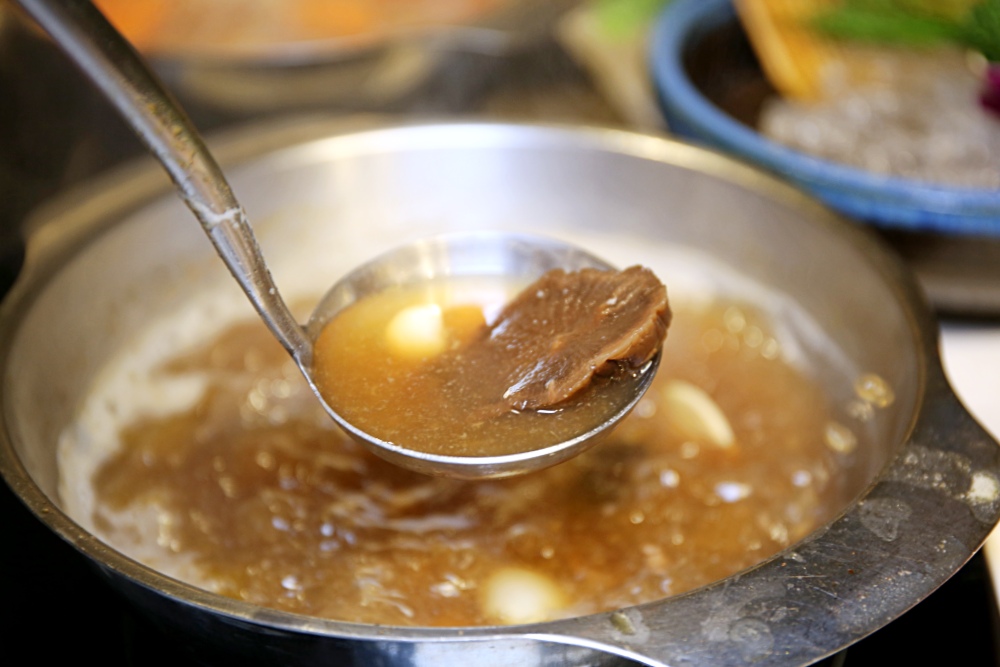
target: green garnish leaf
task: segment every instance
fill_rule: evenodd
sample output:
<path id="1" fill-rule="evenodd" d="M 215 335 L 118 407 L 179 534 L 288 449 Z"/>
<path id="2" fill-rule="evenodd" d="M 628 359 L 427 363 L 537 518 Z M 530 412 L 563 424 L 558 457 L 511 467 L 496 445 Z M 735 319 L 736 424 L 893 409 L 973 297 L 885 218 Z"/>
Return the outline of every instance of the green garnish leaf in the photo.
<path id="1" fill-rule="evenodd" d="M 626 38 L 632 36 L 641 29 L 646 27 L 664 6 L 672 0 L 594 0 L 593 7 L 601 27 L 610 35 L 616 38 Z"/>
<path id="2" fill-rule="evenodd" d="M 830 37 L 880 44 L 911 46 L 927 46 L 953 41 L 962 32 L 959 25 L 930 16 L 902 13 L 896 13 L 845 6 L 822 13 L 814 18 L 813 26 Z"/>
<path id="3" fill-rule="evenodd" d="M 1000 0 L 985 0 L 972 8 L 968 13 L 962 23 L 963 44 L 980 52 L 991 62 L 1000 62 Z"/>
<path id="4" fill-rule="evenodd" d="M 1000 61 L 1000 0 L 982 0 L 963 10 L 960 4 L 943 8 L 927 0 L 844 0 L 839 4 L 814 16 L 811 25 L 821 32 L 834 38 L 889 45 L 923 47 L 949 43 L 957 44 L 980 51 L 991 61 Z"/>

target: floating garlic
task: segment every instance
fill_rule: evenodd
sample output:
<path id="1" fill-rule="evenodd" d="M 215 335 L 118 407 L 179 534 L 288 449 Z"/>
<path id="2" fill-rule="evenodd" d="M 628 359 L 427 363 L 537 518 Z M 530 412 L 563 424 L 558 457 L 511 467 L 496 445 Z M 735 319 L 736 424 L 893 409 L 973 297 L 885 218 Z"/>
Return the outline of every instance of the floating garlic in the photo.
<path id="1" fill-rule="evenodd" d="M 436 304 L 427 304 L 405 308 L 398 312 L 389 323 L 386 330 L 387 341 L 392 352 L 407 358 L 420 358 L 434 355 L 444 351 L 445 341 L 441 307 Z"/>
<path id="2" fill-rule="evenodd" d="M 505 567 L 492 574 L 485 583 L 482 602 L 484 614 L 500 624 L 521 624 L 550 620 L 565 604 L 564 596 L 555 583 L 547 577 L 535 571 L 517 567 Z"/>
<path id="3" fill-rule="evenodd" d="M 696 442 L 712 444 L 724 448 L 732 447 L 735 443 L 735 434 L 724 412 L 706 391 L 688 382 L 680 380 L 670 380 L 661 392 L 661 408 L 667 416 L 667 423 L 682 436 Z"/>

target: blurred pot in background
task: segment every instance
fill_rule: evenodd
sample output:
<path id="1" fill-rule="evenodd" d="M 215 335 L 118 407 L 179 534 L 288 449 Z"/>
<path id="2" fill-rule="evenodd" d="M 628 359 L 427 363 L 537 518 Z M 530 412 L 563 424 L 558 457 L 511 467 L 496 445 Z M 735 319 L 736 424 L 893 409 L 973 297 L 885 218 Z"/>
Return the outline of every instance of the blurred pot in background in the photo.
<path id="1" fill-rule="evenodd" d="M 537 44 L 547 35 L 553 19 L 570 3 L 564 0 L 535 3 L 522 0 L 349 0 L 221 0 L 206 6 L 203 2 L 150 0 L 103 0 L 97 3 L 114 23 L 155 63 L 166 80 L 188 106 L 205 115 L 242 118 L 283 111 L 328 110 L 351 111 L 460 110 L 489 82 L 490 59 L 509 55 Z"/>
<path id="2" fill-rule="evenodd" d="M 553 21 L 576 0 L 462 0 L 414 2 L 341 0 L 337 2 L 252 0 L 228 0 L 197 4 L 156 0 L 106 0 L 98 3 L 148 57 L 202 132 L 270 116 L 298 113 L 412 113 L 436 115 L 471 112 L 517 56 L 546 49 Z M 7 102 L 0 106 L 0 196 L 6 204 L 0 213 L 3 247 L 16 246 L 17 226 L 29 211 L 48 196 L 107 167 L 142 153 L 140 144 L 65 58 L 8 5 L 0 5 L 0 96 Z"/>

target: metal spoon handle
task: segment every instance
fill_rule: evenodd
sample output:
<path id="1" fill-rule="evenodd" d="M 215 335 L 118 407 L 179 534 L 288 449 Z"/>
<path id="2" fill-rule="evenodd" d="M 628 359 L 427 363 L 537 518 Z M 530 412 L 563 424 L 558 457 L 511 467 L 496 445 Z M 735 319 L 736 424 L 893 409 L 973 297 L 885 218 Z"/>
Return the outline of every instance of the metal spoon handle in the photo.
<path id="1" fill-rule="evenodd" d="M 310 363 L 311 344 L 278 292 L 263 258 L 246 216 L 219 167 L 188 118 L 133 47 L 105 18 L 89 0 L 13 0 L 51 36 L 54 41 L 100 90 L 153 153 L 169 174 L 185 202 L 199 220 L 223 260 L 273 334 L 301 365 Z"/>

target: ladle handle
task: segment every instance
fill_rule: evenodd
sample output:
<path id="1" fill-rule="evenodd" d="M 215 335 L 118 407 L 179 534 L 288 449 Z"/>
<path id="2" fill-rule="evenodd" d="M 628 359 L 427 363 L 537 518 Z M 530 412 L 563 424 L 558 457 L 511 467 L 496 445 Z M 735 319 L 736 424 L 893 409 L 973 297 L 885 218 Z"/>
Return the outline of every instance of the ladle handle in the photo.
<path id="1" fill-rule="evenodd" d="M 244 211 L 236 199 L 220 168 L 188 118 L 136 51 L 89 0 L 13 0 L 51 36 L 54 41 L 102 92 L 166 169 L 185 202 L 199 220 L 223 260 L 271 331 L 301 366 L 309 364 L 312 348 L 309 340 L 279 294 L 265 263 Z"/>

